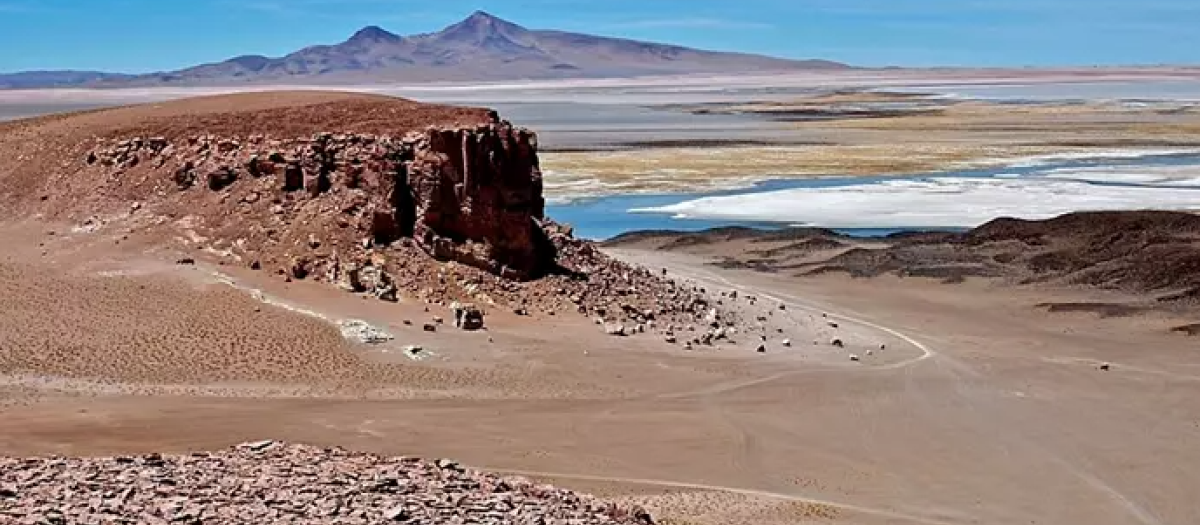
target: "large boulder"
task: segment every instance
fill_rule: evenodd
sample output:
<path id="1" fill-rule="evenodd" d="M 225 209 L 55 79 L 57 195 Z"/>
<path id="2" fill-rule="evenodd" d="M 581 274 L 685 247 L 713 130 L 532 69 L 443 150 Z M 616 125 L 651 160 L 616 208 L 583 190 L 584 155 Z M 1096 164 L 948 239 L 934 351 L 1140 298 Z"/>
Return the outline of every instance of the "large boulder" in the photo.
<path id="1" fill-rule="evenodd" d="M 238 176 L 236 170 L 227 166 L 219 166 L 206 174 L 206 181 L 209 189 L 215 191 L 219 191 L 224 189 L 231 185 L 236 181 Z"/>
<path id="2" fill-rule="evenodd" d="M 484 320 L 483 312 L 475 304 L 454 302 L 450 305 L 454 315 L 454 323 L 457 328 L 470 331 L 478 330 L 483 328 Z"/>

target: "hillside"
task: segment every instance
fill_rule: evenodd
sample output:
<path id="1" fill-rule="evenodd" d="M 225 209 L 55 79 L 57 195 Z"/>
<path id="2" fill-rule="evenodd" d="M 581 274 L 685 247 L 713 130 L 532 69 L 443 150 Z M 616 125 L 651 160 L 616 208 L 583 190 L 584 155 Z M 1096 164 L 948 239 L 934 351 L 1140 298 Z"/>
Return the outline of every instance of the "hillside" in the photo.
<path id="1" fill-rule="evenodd" d="M 1001 279 L 1014 284 L 1044 284 L 1126 292 L 1160 305 L 1195 306 L 1200 298 L 1200 216 L 1187 212 L 1146 211 L 1077 212 L 1042 221 L 999 218 L 964 233 L 906 233 L 884 238 L 853 238 L 828 230 L 805 228 L 776 231 L 729 228 L 696 233 L 664 232 L 633 232 L 608 241 L 609 246 L 647 245 L 664 250 L 719 252 L 723 266 L 802 276 L 834 273 L 863 278 L 889 274 L 911 277 L 927 277 L 954 283 L 976 277 Z"/>
<path id="2" fill-rule="evenodd" d="M 597 313 L 634 326 L 649 319 L 695 322 L 708 311 L 706 300 L 692 290 L 607 257 L 546 216 L 535 133 L 512 125 L 487 109 L 431 105 L 392 97 L 320 91 L 278 91 L 205 97 L 57 115 L 0 124 L 0 176 L 0 203 L 10 220 L 34 219 L 69 225 L 79 235 L 114 236 L 114 245 L 141 244 L 149 251 L 176 253 L 273 274 L 281 279 L 320 282 L 391 303 L 408 296 L 443 305 L 464 300 L 525 312 Z"/>
<path id="3" fill-rule="evenodd" d="M 217 63 L 204 64 L 179 70 L 140 75 L 127 75 L 93 72 L 30 72 L 0 75 L 0 89 L 75 86 L 104 87 L 222 85 L 264 83 L 288 83 L 337 84 L 394 81 L 414 82 L 619 77 L 683 74 L 706 74 L 815 69 L 845 69 L 847 65 L 821 60 L 789 60 L 757 55 L 699 50 L 685 47 L 551 30 L 532 30 L 483 12 L 477 12 L 462 21 L 435 33 L 401 36 L 375 26 L 364 27 L 345 41 L 334 45 L 313 45 L 278 58 L 247 54 Z"/>

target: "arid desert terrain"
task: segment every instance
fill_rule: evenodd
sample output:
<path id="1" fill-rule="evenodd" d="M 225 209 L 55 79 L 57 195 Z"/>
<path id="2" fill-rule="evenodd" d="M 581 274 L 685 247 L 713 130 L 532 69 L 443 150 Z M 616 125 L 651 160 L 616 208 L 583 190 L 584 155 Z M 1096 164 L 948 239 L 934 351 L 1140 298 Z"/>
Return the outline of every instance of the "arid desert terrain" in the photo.
<path id="1" fill-rule="evenodd" d="M 0 235 L 0 454 L 11 457 L 165 455 L 242 448 L 196 460 L 255 479 L 255 450 L 303 464 L 314 450 L 254 443 L 269 440 L 403 457 L 447 458 L 481 470 L 518 475 L 605 498 L 613 509 L 526 487 L 513 490 L 569 521 L 578 509 L 613 520 L 586 523 L 646 523 L 633 509 L 643 506 L 659 524 L 1185 524 L 1199 521 L 1200 363 L 1197 359 L 1197 226 L 1187 213 L 1142 220 L 1132 211 L 1089 221 L 981 228 L 967 233 L 861 240 L 826 231 L 641 233 L 594 246 L 546 216 L 536 139 L 484 110 L 430 106 L 372 95 L 319 92 L 276 92 L 168 102 L 0 123 L 0 202 L 6 212 Z M 58 494 L 0 466 L 0 522 L 45 514 L 10 502 Z M 442 484 L 413 490 L 437 494 L 461 479 L 458 464 L 410 464 Z M 455 301 L 482 307 L 485 330 L 452 327 Z M 898 123 L 882 116 L 858 123 L 832 122 L 828 129 L 872 127 L 871 134 Z M 968 106 L 991 126 L 1013 118 L 992 107 Z M 390 469 L 386 462 L 344 454 L 336 462 Z M 937 116 L 913 117 L 900 127 L 947 127 Z M 204 469 L 170 456 L 167 464 L 198 479 Z M 1186 122 L 1170 125 L 1170 141 L 1192 141 Z M 1158 257 L 1137 257 L 1147 246 L 1164 246 Z M 460 483 L 500 483 L 472 473 Z M 81 469 L 117 469 L 99 461 Z"/>

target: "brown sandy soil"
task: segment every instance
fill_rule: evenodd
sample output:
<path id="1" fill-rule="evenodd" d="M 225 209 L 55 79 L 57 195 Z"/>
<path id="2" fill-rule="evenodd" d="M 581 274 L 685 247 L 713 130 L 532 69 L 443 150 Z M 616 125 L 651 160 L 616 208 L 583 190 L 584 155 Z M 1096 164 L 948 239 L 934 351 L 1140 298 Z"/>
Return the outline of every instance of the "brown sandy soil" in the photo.
<path id="1" fill-rule="evenodd" d="M 1173 320 L 1145 317 L 1101 319 L 1085 314 L 1049 314 L 1034 307 L 1039 302 L 1099 300 L 1076 293 L 1008 289 L 973 281 L 953 287 L 915 279 L 794 278 L 709 267 L 696 255 L 640 251 L 621 254 L 720 292 L 758 295 L 759 312 L 797 341 L 787 349 L 772 335 L 767 354 L 755 354 L 753 339 L 688 353 L 648 337 L 609 338 L 585 320 L 489 317 L 488 333 L 421 332 L 400 322 L 443 314 L 416 304 L 385 305 L 302 283 L 258 280 L 227 267 L 177 266 L 130 238 L 115 246 L 113 237 L 27 222 L 4 230 L 0 282 L 6 299 L 2 305 L 0 449 L 5 455 L 206 451 L 265 437 L 393 454 L 456 458 L 474 466 L 526 474 L 565 486 L 644 503 L 667 524 L 886 523 L 1194 523 L 1200 516 L 1194 497 L 1200 482 L 1190 465 L 1200 462 L 1200 374 L 1192 341 L 1161 330 Z M 333 319 L 359 317 L 394 331 L 397 346 L 419 340 L 437 355 L 416 363 L 377 346 L 348 345 L 326 321 L 272 306 L 209 278 L 211 272 L 225 272 L 240 285 Z M 849 344 L 886 341 L 886 348 L 852 363 L 847 351 L 809 342 L 818 332 L 843 334 Z M 1095 368 L 1101 361 L 1113 363 L 1108 373 Z"/>

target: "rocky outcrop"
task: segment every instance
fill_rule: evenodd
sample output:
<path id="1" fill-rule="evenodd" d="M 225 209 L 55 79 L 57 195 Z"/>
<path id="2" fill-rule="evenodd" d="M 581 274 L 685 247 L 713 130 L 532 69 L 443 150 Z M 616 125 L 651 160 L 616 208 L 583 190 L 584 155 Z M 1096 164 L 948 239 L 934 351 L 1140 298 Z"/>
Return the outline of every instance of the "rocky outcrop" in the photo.
<path id="1" fill-rule="evenodd" d="M 554 256 L 539 225 L 545 211 L 535 133 L 499 121 L 468 129 L 430 129 L 401 137 L 323 133 L 307 139 L 272 140 L 260 135 L 245 137 L 196 136 L 176 145 L 163 138 L 131 138 L 88 153 L 86 163 L 121 172 L 146 163 L 156 167 L 168 167 L 176 189 L 190 192 L 201 182 L 208 191 L 222 192 L 244 179 L 277 178 L 276 191 L 286 194 L 302 193 L 310 199 L 324 198 L 340 207 L 341 219 L 364 231 L 376 244 L 386 245 L 408 237 L 435 258 L 460 262 L 512 279 L 534 279 L 554 268 Z"/>
<path id="2" fill-rule="evenodd" d="M 179 139 L 123 139 L 94 149 L 83 159 L 95 179 L 107 179 L 111 186 L 136 189 L 135 199 L 146 204 L 143 214 L 182 218 L 208 252 L 228 252 L 256 269 L 274 270 L 284 279 L 323 280 L 347 291 L 396 302 L 403 295 L 443 305 L 456 301 L 503 307 L 522 314 L 572 312 L 628 325 L 631 335 L 658 327 L 665 332 L 701 322 L 711 307 L 703 291 L 668 280 L 656 273 L 615 261 L 545 216 L 536 135 L 494 118 L 491 123 L 465 127 L 431 128 L 398 136 L 346 133 L 319 133 L 306 138 L 278 139 L 263 135 L 235 136 L 198 135 Z"/>
<path id="3" fill-rule="evenodd" d="M 426 461 L 410 458 L 390 458 L 339 450 L 261 441 L 214 453 L 200 452 L 176 456 L 153 454 L 131 457 L 97 458 L 0 458 L 0 523 L 192 523 L 241 525 L 250 523 L 347 524 L 405 523 L 410 524 L 477 523 L 483 525 L 568 523 L 580 525 L 653 525 L 652 517 L 640 508 L 615 504 L 519 478 L 497 476 L 468 469 L 448 460 Z"/>

